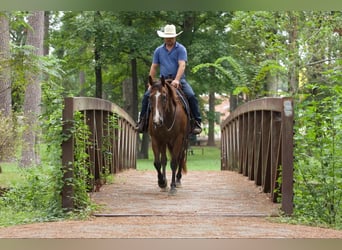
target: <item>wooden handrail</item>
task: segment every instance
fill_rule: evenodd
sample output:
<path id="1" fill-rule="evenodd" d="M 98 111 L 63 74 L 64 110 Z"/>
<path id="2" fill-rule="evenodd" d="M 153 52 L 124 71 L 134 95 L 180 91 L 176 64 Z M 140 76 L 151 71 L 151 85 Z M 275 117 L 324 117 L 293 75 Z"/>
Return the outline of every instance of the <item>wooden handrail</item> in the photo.
<path id="1" fill-rule="evenodd" d="M 287 214 L 292 214 L 293 210 L 293 106 L 293 102 L 292 98 L 285 97 L 283 98 L 264 98 L 251 101 L 240 106 L 231 113 L 221 125 L 221 170 L 234 170 L 246 176 L 262 187 L 263 192 L 270 193 L 273 202 L 277 202 L 281 197 L 282 210 Z"/>
<path id="2" fill-rule="evenodd" d="M 89 184 L 91 190 L 97 190 L 101 184 L 101 173 L 105 172 L 113 174 L 119 171 L 130 168 L 136 168 L 136 145 L 137 133 L 135 129 L 136 125 L 134 121 L 125 111 L 115 104 L 102 99 L 85 97 L 72 97 L 64 99 L 63 122 L 63 132 L 68 139 L 62 143 L 62 163 L 64 174 L 63 178 L 64 182 L 62 193 L 62 207 L 68 210 L 73 210 L 74 206 L 74 191 L 72 183 L 70 183 L 74 176 L 74 139 L 70 131 L 73 125 L 75 111 L 83 112 L 85 122 L 88 126 L 90 130 L 90 136 L 89 140 L 90 144 L 85 150 L 89 156 L 89 173 L 95 177 L 92 180 Z M 117 119 L 117 123 L 115 127 L 110 127 L 109 118 L 114 115 Z M 110 160 L 104 154 L 111 155 Z"/>

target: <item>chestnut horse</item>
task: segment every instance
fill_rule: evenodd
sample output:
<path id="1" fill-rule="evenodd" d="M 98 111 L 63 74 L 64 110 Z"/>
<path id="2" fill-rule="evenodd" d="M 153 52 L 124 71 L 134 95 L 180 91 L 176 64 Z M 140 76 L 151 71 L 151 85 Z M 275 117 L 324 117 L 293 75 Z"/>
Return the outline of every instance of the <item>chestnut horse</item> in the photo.
<path id="1" fill-rule="evenodd" d="M 149 124 L 148 128 L 151 139 L 154 156 L 154 165 L 158 173 L 158 184 L 160 188 L 165 189 L 167 188 L 166 168 L 167 162 L 167 148 L 171 157 L 170 165 L 172 172 L 172 176 L 170 193 L 172 194 L 176 193 L 176 186 L 180 187 L 181 183 L 182 171 L 186 174 L 186 153 L 188 141 L 188 137 L 190 126 L 188 117 L 181 100 L 177 93 L 176 88 L 170 85 L 170 81 L 163 78 L 155 82 L 149 76 L 150 90 L 150 109 Z"/>

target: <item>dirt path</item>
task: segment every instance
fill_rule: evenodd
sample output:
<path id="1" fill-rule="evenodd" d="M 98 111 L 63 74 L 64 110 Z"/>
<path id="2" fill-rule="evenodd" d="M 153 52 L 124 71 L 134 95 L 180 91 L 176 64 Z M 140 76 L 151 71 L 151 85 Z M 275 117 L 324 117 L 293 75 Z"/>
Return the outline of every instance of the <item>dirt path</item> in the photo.
<path id="1" fill-rule="evenodd" d="M 166 192 L 161 192 L 157 185 L 156 173 L 152 171 L 140 171 L 130 170 L 116 175 L 114 184 L 103 186 L 100 192 L 92 194 L 92 199 L 102 206 L 95 216 L 85 221 L 72 221 L 41 223 L 4 228 L 0 228 L 0 238 L 342 238 L 342 231 L 303 226 L 291 225 L 274 222 L 270 217 L 278 215 L 279 205 L 272 203 L 254 184 L 245 177 L 233 172 L 208 171 L 198 171 L 190 172 L 183 177 L 183 187 L 179 189 L 176 195 L 171 196 Z"/>

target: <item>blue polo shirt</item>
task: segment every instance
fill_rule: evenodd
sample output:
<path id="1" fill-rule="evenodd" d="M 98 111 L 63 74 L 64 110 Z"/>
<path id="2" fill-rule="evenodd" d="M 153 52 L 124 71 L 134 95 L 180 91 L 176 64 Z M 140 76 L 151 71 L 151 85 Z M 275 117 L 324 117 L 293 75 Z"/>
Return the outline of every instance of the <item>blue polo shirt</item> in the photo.
<path id="1" fill-rule="evenodd" d="M 181 60 L 187 62 L 187 52 L 185 47 L 181 44 L 177 42 L 173 48 L 170 52 L 166 49 L 166 45 L 164 44 L 156 48 L 153 55 L 153 63 L 155 64 L 159 64 L 160 68 L 160 76 L 162 76 L 167 77 L 171 75 L 173 78 L 176 76 L 178 68 L 178 61 Z M 185 78 L 185 75 L 183 75 L 182 78 Z"/>

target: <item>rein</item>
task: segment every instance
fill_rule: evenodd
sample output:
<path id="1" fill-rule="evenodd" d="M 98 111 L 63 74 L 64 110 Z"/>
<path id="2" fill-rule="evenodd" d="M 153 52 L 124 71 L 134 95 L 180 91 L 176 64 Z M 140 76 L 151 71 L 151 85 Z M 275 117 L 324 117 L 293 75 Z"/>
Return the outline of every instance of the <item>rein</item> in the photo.
<path id="1" fill-rule="evenodd" d="M 174 126 L 176 118 L 177 105 L 175 105 L 174 113 L 173 116 L 173 120 L 171 126 L 169 128 L 165 125 L 164 125 L 166 128 L 168 132 L 170 132 Z M 171 87 L 170 83 L 172 80 L 171 81 L 168 79 L 164 82 L 169 86 L 167 87 L 172 88 L 172 85 Z M 155 88 L 160 86 L 162 84 L 159 84 L 152 86 L 152 88 Z M 170 93 L 169 96 L 171 96 Z"/>
<path id="2" fill-rule="evenodd" d="M 173 121 L 170 127 L 168 128 L 165 126 L 166 127 L 168 132 L 170 132 L 172 129 L 175 123 L 176 117 L 177 105 L 175 105 L 175 107 L 173 117 Z M 172 80 L 167 80 L 169 79 L 165 80 L 165 83 L 168 85 L 169 89 L 172 88 L 171 84 L 170 84 Z"/>
<path id="3" fill-rule="evenodd" d="M 171 131 L 175 123 L 176 118 L 175 120 L 176 114 L 177 106 L 176 104 L 174 111 L 173 117 L 173 121 L 170 127 L 168 128 L 165 126 L 166 127 L 168 132 Z"/>

